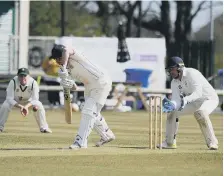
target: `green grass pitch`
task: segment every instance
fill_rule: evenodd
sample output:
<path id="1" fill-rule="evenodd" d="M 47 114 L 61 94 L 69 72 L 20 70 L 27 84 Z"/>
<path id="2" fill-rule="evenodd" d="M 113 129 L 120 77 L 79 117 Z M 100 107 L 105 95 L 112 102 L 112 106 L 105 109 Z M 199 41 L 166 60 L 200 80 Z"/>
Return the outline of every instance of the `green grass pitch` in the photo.
<path id="1" fill-rule="evenodd" d="M 169 175 L 174 176 L 197 176 L 201 175 L 206 176 L 220 176 L 223 172 L 222 168 L 223 156 L 223 118 L 221 114 L 210 116 L 214 129 L 219 141 L 219 151 L 209 151 L 206 146 L 203 137 L 196 121 L 191 114 L 181 117 L 177 141 L 178 149 L 174 150 L 148 150 L 148 114 L 144 111 L 127 113 L 105 112 L 102 113 L 105 117 L 110 127 L 114 132 L 116 136 L 116 140 L 102 147 L 98 148 L 94 147 L 94 143 L 100 139 L 94 131 L 89 138 L 88 149 L 83 149 L 75 151 L 66 149 L 72 143 L 78 129 L 80 118 L 80 113 L 74 113 L 72 124 L 65 124 L 63 111 L 47 111 L 47 120 L 53 132 L 52 134 L 44 134 L 40 133 L 31 111 L 31 113 L 25 118 L 20 115 L 19 111 L 13 110 L 10 115 L 5 127 L 5 131 L 0 136 L 0 175 L 9 176 L 57 176 L 61 175 L 68 176 L 72 175 L 77 176 L 146 176 L 165 176 Z M 165 117 L 163 120 L 163 126 L 165 126 Z"/>

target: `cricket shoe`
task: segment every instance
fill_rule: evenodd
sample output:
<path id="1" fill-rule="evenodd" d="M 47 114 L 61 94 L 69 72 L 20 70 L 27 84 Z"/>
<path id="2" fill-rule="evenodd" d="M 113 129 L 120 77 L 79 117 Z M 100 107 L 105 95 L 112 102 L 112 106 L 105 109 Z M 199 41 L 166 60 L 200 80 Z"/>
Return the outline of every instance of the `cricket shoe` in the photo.
<path id="1" fill-rule="evenodd" d="M 50 128 L 46 129 L 41 128 L 40 131 L 42 133 L 52 133 L 52 132 Z"/>
<path id="2" fill-rule="evenodd" d="M 160 148 L 160 145 L 162 145 L 162 149 L 177 149 L 176 141 L 174 138 L 173 144 L 168 144 L 166 140 L 162 142 L 162 144 L 157 145 L 157 148 Z"/>
<path id="3" fill-rule="evenodd" d="M 212 144 L 212 143 L 208 145 L 209 150 L 218 150 L 218 145 L 216 144 Z"/>
<path id="4" fill-rule="evenodd" d="M 86 147 L 82 146 L 84 147 L 80 146 L 80 144 L 79 143 L 75 141 L 69 148 L 70 149 L 77 150 L 83 148 L 88 148 Z"/>
<path id="5" fill-rule="evenodd" d="M 99 147 L 114 140 L 116 138 L 114 136 L 108 139 L 109 140 L 105 140 L 102 138 L 101 137 L 100 141 L 96 142 L 95 146 L 98 147 Z"/>

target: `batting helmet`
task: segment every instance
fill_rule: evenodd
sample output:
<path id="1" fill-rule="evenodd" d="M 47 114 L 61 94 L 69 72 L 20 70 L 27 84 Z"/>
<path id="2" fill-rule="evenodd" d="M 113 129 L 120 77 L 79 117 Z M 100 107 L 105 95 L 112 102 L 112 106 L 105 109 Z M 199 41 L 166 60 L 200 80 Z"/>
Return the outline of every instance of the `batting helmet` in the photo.
<path id="1" fill-rule="evenodd" d="M 185 66 L 183 61 L 180 57 L 174 56 L 175 57 L 170 57 L 172 58 L 168 59 L 166 69 L 167 69 L 171 68 L 176 67 L 180 68 Z"/>
<path id="2" fill-rule="evenodd" d="M 52 49 L 50 58 L 52 58 L 56 59 L 62 57 L 62 54 L 65 48 L 65 46 L 63 45 L 58 45 L 56 43 Z"/>

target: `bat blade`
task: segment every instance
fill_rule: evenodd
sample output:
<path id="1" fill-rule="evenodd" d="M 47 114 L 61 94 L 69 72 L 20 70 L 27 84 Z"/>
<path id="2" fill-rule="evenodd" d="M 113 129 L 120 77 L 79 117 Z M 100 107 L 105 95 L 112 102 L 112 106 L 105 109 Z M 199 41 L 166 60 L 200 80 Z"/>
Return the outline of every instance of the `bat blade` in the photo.
<path id="1" fill-rule="evenodd" d="M 65 119 L 66 123 L 71 124 L 72 116 L 72 111 L 71 102 L 70 93 L 70 89 L 64 89 L 64 103 L 65 115 Z"/>

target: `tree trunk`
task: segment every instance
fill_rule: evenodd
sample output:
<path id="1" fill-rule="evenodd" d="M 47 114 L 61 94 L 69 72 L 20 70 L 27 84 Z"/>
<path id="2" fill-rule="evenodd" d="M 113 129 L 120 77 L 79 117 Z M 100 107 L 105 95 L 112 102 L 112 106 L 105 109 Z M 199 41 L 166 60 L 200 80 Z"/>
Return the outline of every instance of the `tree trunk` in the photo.
<path id="1" fill-rule="evenodd" d="M 131 37 L 132 25 L 132 16 L 130 15 L 127 20 L 126 27 L 126 37 Z"/>
<path id="2" fill-rule="evenodd" d="M 189 40 L 189 36 L 191 32 L 191 17 L 192 1 L 176 1 L 177 9 L 177 13 L 175 25 L 175 41 L 179 44 L 185 42 Z"/>
<path id="3" fill-rule="evenodd" d="M 161 6 L 161 27 L 160 25 L 161 33 L 164 35 L 166 42 L 167 53 L 169 53 L 169 47 L 172 40 L 172 31 L 170 15 L 170 6 L 169 1 L 162 1 Z"/>
<path id="4" fill-rule="evenodd" d="M 183 10 L 184 2 L 180 1 L 176 1 L 177 11 L 175 25 L 175 30 L 174 34 L 175 40 L 176 43 L 180 44 L 183 39 L 182 38 L 182 34 L 184 30 L 183 27 L 184 29 L 183 18 Z"/>
<path id="5" fill-rule="evenodd" d="M 138 21 L 137 30 L 136 37 L 139 37 L 140 39 L 141 35 L 141 28 L 142 14 L 142 1 L 138 1 L 139 12 L 138 15 Z"/>
<path id="6" fill-rule="evenodd" d="M 192 30 L 191 23 L 192 25 L 191 17 L 192 1 L 187 1 L 186 4 L 185 12 L 184 13 L 184 25 L 185 27 L 184 32 L 185 40 L 189 40 L 191 36 L 191 28 Z"/>

